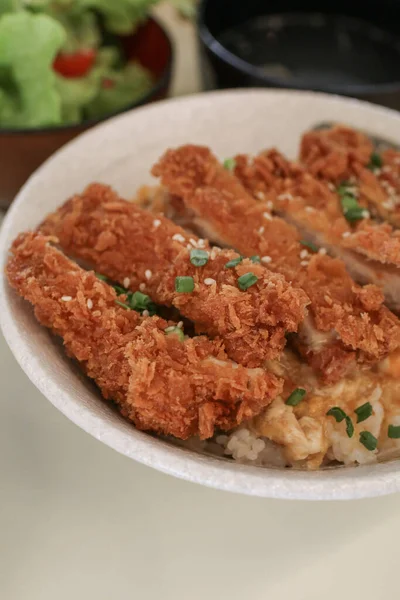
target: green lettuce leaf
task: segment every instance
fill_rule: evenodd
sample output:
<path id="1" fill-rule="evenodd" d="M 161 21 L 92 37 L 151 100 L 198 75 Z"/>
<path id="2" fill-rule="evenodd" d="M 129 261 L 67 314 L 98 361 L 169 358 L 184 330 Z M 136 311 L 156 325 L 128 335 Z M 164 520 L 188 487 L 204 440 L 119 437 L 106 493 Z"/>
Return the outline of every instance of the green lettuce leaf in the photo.
<path id="1" fill-rule="evenodd" d="M 62 50 L 67 53 L 73 53 L 81 49 L 96 48 L 101 44 L 101 33 L 99 24 L 95 13 L 81 4 L 80 0 L 66 0 L 63 2 L 52 2 L 48 0 L 44 0 L 40 10 L 58 21 L 64 28 L 67 34 Z"/>
<path id="2" fill-rule="evenodd" d="M 113 33 L 122 34 L 129 34 L 146 18 L 151 7 L 156 4 L 159 0 L 76 0 L 82 7 L 94 9 L 104 17 L 106 28 Z"/>
<path id="3" fill-rule="evenodd" d="M 111 114 L 121 110 L 127 107 L 145 95 L 151 88 L 153 82 L 151 74 L 144 68 L 140 64 L 131 62 L 126 65 L 122 70 L 106 72 L 106 78 L 108 77 L 112 83 L 112 87 L 100 87 L 99 91 L 97 95 L 86 108 L 86 113 L 89 118 L 99 118 L 107 114 Z"/>
<path id="4" fill-rule="evenodd" d="M 35 127 L 47 125 L 55 125 L 61 123 L 61 106 L 60 97 L 56 89 L 56 78 L 51 66 L 55 57 L 65 40 L 65 31 L 61 25 L 48 16 L 40 14 L 36 15 L 23 11 L 3 15 L 0 20 L 0 83 L 2 90 L 2 99 L 0 103 L 0 121 L 2 125 L 21 127 Z"/>

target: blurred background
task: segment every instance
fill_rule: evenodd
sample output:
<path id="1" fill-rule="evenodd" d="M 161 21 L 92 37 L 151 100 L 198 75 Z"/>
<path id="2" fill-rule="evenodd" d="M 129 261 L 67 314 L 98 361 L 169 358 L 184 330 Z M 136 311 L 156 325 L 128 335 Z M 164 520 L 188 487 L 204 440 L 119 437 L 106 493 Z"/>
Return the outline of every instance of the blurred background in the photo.
<path id="1" fill-rule="evenodd" d="M 400 105 L 400 37 L 400 5 L 397 0 L 337 2 L 321 2 L 288 0 L 143 0 L 0 0 L 0 165 L 2 176 L 0 183 L 0 206 L 5 211 L 29 175 L 56 149 L 89 127 L 120 112 L 167 97 L 220 88 L 247 87 L 278 87 L 315 90 L 360 98 L 397 109 Z"/>

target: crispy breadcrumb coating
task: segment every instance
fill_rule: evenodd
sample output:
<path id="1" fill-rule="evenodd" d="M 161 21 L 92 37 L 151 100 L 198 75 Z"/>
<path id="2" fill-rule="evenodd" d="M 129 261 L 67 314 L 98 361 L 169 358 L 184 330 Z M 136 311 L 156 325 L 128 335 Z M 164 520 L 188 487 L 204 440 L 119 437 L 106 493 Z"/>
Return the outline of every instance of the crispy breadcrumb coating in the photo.
<path id="1" fill-rule="evenodd" d="M 361 223 L 351 235 L 343 239 L 343 247 L 353 250 L 364 255 L 368 258 L 390 266 L 400 267 L 400 231 L 394 229 L 387 223 L 376 224 L 366 221 Z"/>
<path id="2" fill-rule="evenodd" d="M 378 155 L 381 165 L 375 165 L 370 161 L 374 150 L 372 142 L 363 134 L 347 127 L 337 126 L 327 130 L 307 132 L 303 137 L 301 144 L 300 158 L 311 174 L 317 177 L 336 184 L 346 181 L 354 182 L 358 189 L 358 199 L 362 205 L 368 206 L 372 214 L 387 221 L 396 227 L 400 227 L 400 152 L 392 149 L 387 150 Z"/>
<path id="3" fill-rule="evenodd" d="M 359 283 L 374 283 L 383 290 L 388 307 L 396 311 L 400 310 L 400 242 L 399 232 L 387 224 L 380 224 L 372 221 L 367 209 L 363 218 L 352 221 L 346 220 L 339 193 L 332 184 L 319 180 L 296 164 L 288 161 L 274 149 L 263 152 L 252 160 L 245 156 L 236 157 L 236 165 L 235 174 L 254 197 L 273 208 L 274 212 L 296 227 L 304 239 L 322 248 L 322 252 L 328 253 L 343 260 L 351 276 Z M 343 188 L 342 195 L 357 193 L 357 187 L 348 185 Z M 358 203 L 362 208 L 366 209 L 366 204 Z M 362 217 L 365 211 L 361 211 L 358 216 Z"/>
<path id="4" fill-rule="evenodd" d="M 312 320 L 311 326 L 326 334 L 326 341 L 315 352 L 309 335 L 304 335 L 303 327 L 300 333 L 300 345 L 309 360 L 321 368 L 323 377 L 328 381 L 338 377 L 345 372 L 355 357 L 361 362 L 379 360 L 400 345 L 400 322 L 383 304 L 383 293 L 375 286 L 359 287 L 349 276 L 342 261 L 323 255 L 310 255 L 300 243 L 300 235 L 294 228 L 281 219 L 270 216 L 267 207 L 250 196 L 241 183 L 232 173 L 222 167 L 207 148 L 192 146 L 185 146 L 176 150 L 169 150 L 153 169 L 153 174 L 161 178 L 162 184 L 175 196 L 179 196 L 193 216 L 193 222 L 208 231 L 214 240 L 234 246 L 247 255 L 256 254 L 268 261 L 268 268 L 282 273 L 295 285 L 303 289 L 312 300 L 309 309 Z M 328 339 L 330 332 L 334 332 L 334 340 Z M 347 353 L 355 355 L 348 358 Z"/>
<path id="5" fill-rule="evenodd" d="M 307 132 L 302 136 L 300 154 L 301 160 L 307 167 L 311 174 L 338 183 L 351 177 L 354 173 L 354 165 L 361 165 L 365 167 L 369 164 L 371 155 L 373 151 L 373 145 L 371 141 L 366 135 L 346 126 L 339 125 L 332 128 Z"/>
<path id="6" fill-rule="evenodd" d="M 175 436 L 184 439 L 197 434 L 202 438 L 212 437 L 215 427 L 228 430 L 260 412 L 282 389 L 282 381 L 275 376 L 261 369 L 247 369 L 228 360 L 221 342 L 199 337 L 182 341 L 175 335 L 166 335 L 167 322 L 157 317 L 142 318 L 137 312 L 120 308 L 116 303 L 116 294 L 112 287 L 97 278 L 93 272 L 84 271 L 50 244 L 57 239 L 31 233 L 19 235 L 11 247 L 12 255 L 6 267 L 7 278 L 13 288 L 33 305 L 37 319 L 55 334 L 62 337 L 68 355 L 77 359 L 88 376 L 95 380 L 104 397 L 115 401 L 123 415 L 134 422 L 138 428 Z"/>
<path id="7" fill-rule="evenodd" d="M 285 333 L 296 331 L 299 323 L 303 318 L 308 300 L 305 293 L 290 286 L 283 277 L 270 272 L 260 264 L 245 259 L 235 267 L 226 268 L 227 263 L 238 256 L 234 251 L 210 248 L 207 242 L 189 234 L 162 216 L 157 217 L 120 198 L 108 187 L 94 183 L 80 196 L 75 196 L 45 220 L 41 227 L 43 233 L 57 236 L 64 251 L 74 257 L 85 261 L 99 272 L 120 283 L 129 280 L 128 288 L 145 290 L 156 303 L 175 307 L 186 317 L 195 323 L 197 331 L 222 338 L 229 356 L 238 362 L 250 367 L 260 366 L 264 360 L 277 357 L 286 343 Z M 190 254 L 194 248 L 206 250 L 209 259 L 204 267 L 196 267 L 191 263 Z M 176 277 L 193 277 L 194 289 L 191 293 L 179 293 L 175 287 Z M 258 278 L 256 284 L 244 291 L 239 288 L 238 278 L 250 272 Z"/>

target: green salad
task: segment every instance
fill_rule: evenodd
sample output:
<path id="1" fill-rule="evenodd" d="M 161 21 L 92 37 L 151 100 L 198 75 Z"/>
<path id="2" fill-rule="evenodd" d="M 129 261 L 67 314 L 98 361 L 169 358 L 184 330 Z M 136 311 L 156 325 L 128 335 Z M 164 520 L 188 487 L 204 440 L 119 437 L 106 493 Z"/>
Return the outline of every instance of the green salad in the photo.
<path id="1" fill-rule="evenodd" d="M 147 17 L 148 9 L 159 0 L 0 0 L 0 127 L 30 128 L 78 123 L 86 119 L 98 118 L 125 108 L 150 90 L 153 82 L 151 73 L 138 63 L 125 61 L 118 36 L 131 33 Z"/>

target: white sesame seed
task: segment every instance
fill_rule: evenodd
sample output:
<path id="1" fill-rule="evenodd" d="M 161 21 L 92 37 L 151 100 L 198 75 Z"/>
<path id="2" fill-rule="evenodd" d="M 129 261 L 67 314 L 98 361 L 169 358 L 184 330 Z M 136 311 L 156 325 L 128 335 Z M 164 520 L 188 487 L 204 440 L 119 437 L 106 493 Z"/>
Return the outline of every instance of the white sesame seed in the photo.
<path id="1" fill-rule="evenodd" d="M 179 233 L 177 233 L 172 236 L 172 238 L 175 242 L 176 241 L 183 243 L 185 242 L 185 240 L 184 236 Z"/>
<path id="2" fill-rule="evenodd" d="M 70 296 L 65 295 L 67 296 L 62 296 L 61 299 L 62 301 L 67 302 L 72 300 L 72 297 Z"/>
<path id="3" fill-rule="evenodd" d="M 314 208 L 310 206 L 306 206 L 305 209 L 306 212 L 311 213 L 315 211 L 315 209 Z"/>
<path id="4" fill-rule="evenodd" d="M 370 217 L 370 214 L 368 210 L 363 210 L 361 214 L 362 217 L 367 219 L 368 218 Z"/>
<path id="5" fill-rule="evenodd" d="M 265 227 L 263 226 L 261 226 L 258 231 L 259 234 L 263 234 L 265 230 Z"/>
<path id="6" fill-rule="evenodd" d="M 86 305 L 87 303 L 87 307 L 90 311 L 93 307 L 93 301 L 90 299 L 88 299 Z"/>
<path id="7" fill-rule="evenodd" d="M 382 206 L 386 209 L 388 210 L 392 210 L 394 208 L 394 204 L 392 200 L 388 200 L 384 202 L 382 202 Z"/>
<path id="8" fill-rule="evenodd" d="M 261 258 L 261 262 L 266 263 L 264 264 L 269 264 L 272 260 L 273 259 L 269 256 L 264 256 Z"/>
<path id="9" fill-rule="evenodd" d="M 293 200 L 293 198 L 292 194 L 288 193 L 283 193 L 276 198 L 281 201 L 287 200 L 289 201 Z"/>
<path id="10" fill-rule="evenodd" d="M 183 328 L 183 321 L 179 321 L 177 324 L 178 329 L 179 328 Z"/>
<path id="11" fill-rule="evenodd" d="M 307 258 L 309 255 L 308 251 L 306 249 L 302 249 L 304 250 L 301 250 L 300 254 L 300 258 L 303 259 Z"/>
<path id="12" fill-rule="evenodd" d="M 345 238 L 349 237 L 351 234 L 351 232 L 346 231 L 342 233 L 342 237 Z"/>
<path id="13" fill-rule="evenodd" d="M 161 220 L 157 219 L 156 218 L 153 222 L 153 226 L 156 228 L 158 228 L 161 224 Z"/>
<path id="14" fill-rule="evenodd" d="M 126 277 L 125 277 L 123 281 L 123 286 L 126 288 L 128 288 L 130 284 L 130 278 Z"/>
<path id="15" fill-rule="evenodd" d="M 269 213 L 265 212 L 264 211 L 263 216 L 264 218 L 268 220 L 272 220 L 272 216 Z"/>
<path id="16" fill-rule="evenodd" d="M 378 168 L 377 168 L 373 170 L 373 172 L 376 176 L 380 176 L 382 172 L 382 169 Z"/>
<path id="17" fill-rule="evenodd" d="M 216 258 L 217 253 L 215 248 L 213 248 L 210 253 L 210 259 L 213 260 Z"/>
<path id="18" fill-rule="evenodd" d="M 146 288 L 146 284 L 145 283 L 141 283 L 139 286 L 139 290 L 142 292 L 144 292 Z"/>
<path id="19" fill-rule="evenodd" d="M 336 189 L 334 184 L 332 182 L 328 182 L 327 185 L 328 189 L 331 191 L 335 191 L 335 189 Z"/>
<path id="20" fill-rule="evenodd" d="M 187 244 L 187 246 L 186 246 L 188 250 L 192 250 L 192 245 L 191 244 Z"/>
<path id="21" fill-rule="evenodd" d="M 301 266 L 307 266 L 309 263 L 310 262 L 306 260 L 302 260 L 300 263 Z"/>
<path id="22" fill-rule="evenodd" d="M 144 317 L 149 317 L 150 314 L 148 310 L 144 309 L 146 310 L 143 310 L 142 315 Z"/>
<path id="23" fill-rule="evenodd" d="M 145 276 L 147 280 L 150 280 L 152 276 L 152 271 L 148 269 L 145 272 Z"/>
<path id="24" fill-rule="evenodd" d="M 190 245 L 191 243 L 193 247 L 197 247 L 197 241 L 195 239 L 191 238 L 189 239 Z"/>
<path id="25" fill-rule="evenodd" d="M 208 286 L 210 286 L 214 284 L 216 284 L 216 280 L 212 278 L 207 278 L 204 280 L 204 284 Z"/>
<path id="26" fill-rule="evenodd" d="M 259 200 L 264 201 L 265 199 L 265 195 L 262 191 L 258 191 L 257 193 L 256 191 L 256 196 Z"/>
<path id="27" fill-rule="evenodd" d="M 346 192 L 353 195 L 354 196 L 358 196 L 359 194 L 359 188 L 355 186 L 351 187 L 346 186 Z"/>
<path id="28" fill-rule="evenodd" d="M 272 210 L 273 208 L 273 202 L 271 201 L 267 201 L 266 203 L 266 207 L 268 210 Z"/>
<path id="29" fill-rule="evenodd" d="M 205 240 L 200 238 L 197 240 L 197 244 L 199 248 L 201 248 L 205 246 Z"/>
<path id="30" fill-rule="evenodd" d="M 327 253 L 327 252 L 326 248 L 323 248 L 323 247 L 319 249 L 318 252 L 321 255 L 326 255 Z"/>

